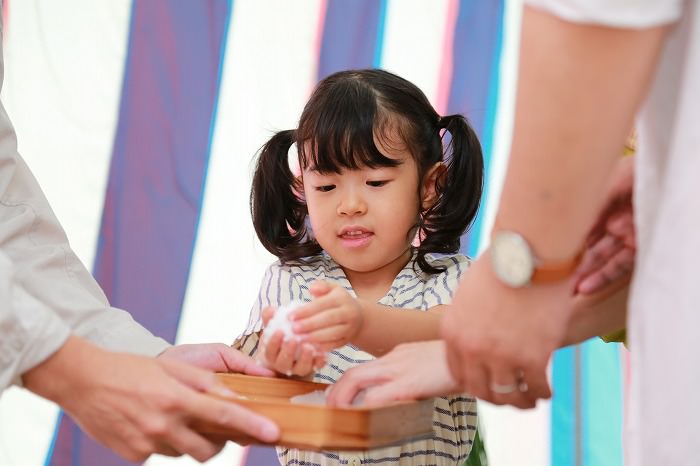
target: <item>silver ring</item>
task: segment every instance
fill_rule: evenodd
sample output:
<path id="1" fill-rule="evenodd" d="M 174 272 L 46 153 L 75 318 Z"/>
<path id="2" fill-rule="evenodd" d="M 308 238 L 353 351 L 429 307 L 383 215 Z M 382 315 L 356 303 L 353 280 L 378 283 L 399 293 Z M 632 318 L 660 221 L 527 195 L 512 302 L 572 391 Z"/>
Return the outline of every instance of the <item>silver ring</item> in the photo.
<path id="1" fill-rule="evenodd" d="M 501 384 L 491 383 L 489 387 L 491 391 L 497 394 L 509 394 L 520 388 L 520 385 L 515 383 L 513 384 L 507 384 L 505 385 Z"/>

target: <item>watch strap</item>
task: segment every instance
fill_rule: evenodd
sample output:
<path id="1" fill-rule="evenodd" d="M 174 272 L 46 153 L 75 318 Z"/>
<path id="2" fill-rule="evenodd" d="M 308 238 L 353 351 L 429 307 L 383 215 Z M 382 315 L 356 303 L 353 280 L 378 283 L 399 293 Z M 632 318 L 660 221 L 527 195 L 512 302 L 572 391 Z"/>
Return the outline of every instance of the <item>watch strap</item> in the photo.
<path id="1" fill-rule="evenodd" d="M 544 264 L 540 263 L 536 264 L 531 279 L 531 283 L 550 283 L 563 280 L 571 276 L 577 269 L 581 261 L 583 254 L 583 250 L 582 250 L 569 260 Z"/>

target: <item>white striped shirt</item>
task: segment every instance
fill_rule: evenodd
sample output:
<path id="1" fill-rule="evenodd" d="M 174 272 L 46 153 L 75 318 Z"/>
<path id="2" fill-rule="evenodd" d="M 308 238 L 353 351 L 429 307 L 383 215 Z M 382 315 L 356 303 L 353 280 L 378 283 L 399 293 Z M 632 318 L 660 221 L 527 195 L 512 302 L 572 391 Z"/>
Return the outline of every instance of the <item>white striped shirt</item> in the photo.
<path id="1" fill-rule="evenodd" d="M 476 403 L 474 399 L 466 396 L 436 398 L 433 420 L 434 437 L 401 445 L 361 452 L 314 452 L 278 447 L 278 456 L 282 465 L 324 466 L 347 465 L 350 458 L 359 459 L 362 464 L 401 465 L 429 465 L 444 466 L 461 464 L 470 452 L 476 428 Z M 307 302 L 312 300 L 308 287 L 316 280 L 323 280 L 343 286 L 351 295 L 356 296 L 342 268 L 326 254 L 322 253 L 305 265 L 281 265 L 279 261 L 269 267 L 263 279 L 258 298 L 252 309 L 247 328 L 233 346 L 252 356 L 257 351 L 259 334 L 262 327 L 261 311 L 268 306 L 278 307 L 294 300 Z M 469 259 L 462 255 L 428 256 L 427 260 L 431 265 L 446 267 L 445 271 L 432 275 L 425 274 L 417 267 L 413 270 L 414 260 L 409 261 L 395 279 L 389 291 L 378 303 L 396 308 L 427 310 L 435 306 L 449 303 L 463 271 L 469 266 Z M 358 364 L 372 360 L 373 356 L 352 345 L 346 345 L 329 353 L 326 364 L 314 377 L 314 382 L 333 383 L 348 369 Z"/>

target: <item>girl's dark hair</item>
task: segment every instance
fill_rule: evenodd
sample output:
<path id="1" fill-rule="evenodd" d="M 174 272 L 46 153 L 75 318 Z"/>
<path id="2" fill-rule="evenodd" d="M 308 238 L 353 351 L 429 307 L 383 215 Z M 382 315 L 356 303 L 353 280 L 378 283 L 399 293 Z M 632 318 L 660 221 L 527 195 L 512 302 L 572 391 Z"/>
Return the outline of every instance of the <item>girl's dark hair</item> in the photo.
<path id="1" fill-rule="evenodd" d="M 446 170 L 436 183 L 437 199 L 431 207 L 425 210 L 418 206 L 420 214 L 416 225 L 421 241 L 417 249 L 417 264 L 425 273 L 437 273 L 442 269 L 431 266 L 424 257 L 428 253 L 453 253 L 459 250 L 461 236 L 471 224 L 477 212 L 483 188 L 483 160 L 480 144 L 474 131 L 462 115 L 439 116 L 420 89 L 405 79 L 383 70 L 369 69 L 337 72 L 319 83 L 305 107 L 296 130 L 286 130 L 276 133 L 262 148 L 256 165 L 250 199 L 251 211 L 256 232 L 263 245 L 283 262 L 298 261 L 321 252 L 321 247 L 307 230 L 307 208 L 301 194 L 301 188 L 290 168 L 288 152 L 295 143 L 301 170 L 309 167 L 322 172 L 340 172 L 344 169 L 370 168 L 394 166 L 399 162 L 383 155 L 374 142 L 378 140 L 386 147 L 392 147 L 397 135 L 409 150 L 418 165 L 419 190 L 426 172 L 437 162 L 444 162 Z"/>

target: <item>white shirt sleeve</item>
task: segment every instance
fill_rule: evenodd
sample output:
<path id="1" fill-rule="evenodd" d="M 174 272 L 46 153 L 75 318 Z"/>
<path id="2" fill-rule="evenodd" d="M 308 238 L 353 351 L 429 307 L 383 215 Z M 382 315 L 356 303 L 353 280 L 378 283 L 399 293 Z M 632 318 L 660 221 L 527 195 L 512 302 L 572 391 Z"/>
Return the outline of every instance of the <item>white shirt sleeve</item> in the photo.
<path id="1" fill-rule="evenodd" d="M 578 23 L 597 24 L 605 26 L 625 28 L 645 28 L 659 26 L 677 21 L 681 16 L 684 5 L 684 0 L 525 0 L 526 5 L 546 11 L 565 20 Z"/>
<path id="2" fill-rule="evenodd" d="M 65 234 L 34 177 L 17 151 L 16 135 L 4 108 L 0 103 L 0 249 L 3 271 L 0 275 L 0 332 L 1 350 L 0 389 L 5 387 L 9 381 L 17 381 L 20 374 L 44 360 L 61 346 L 71 332 L 109 349 L 155 356 L 169 346 L 167 342 L 154 336 L 135 321 L 127 312 L 110 307 L 102 290 L 72 250 Z M 2 80 L 2 57 L 0 53 L 0 88 Z"/>
<path id="3" fill-rule="evenodd" d="M 0 319 L 0 391 L 11 384 L 19 382 L 19 376 L 41 362 L 63 345 L 70 334 L 70 328 L 53 313 L 40 306 L 26 293 L 16 285 L 12 264 L 5 254 L 0 252 Z"/>

